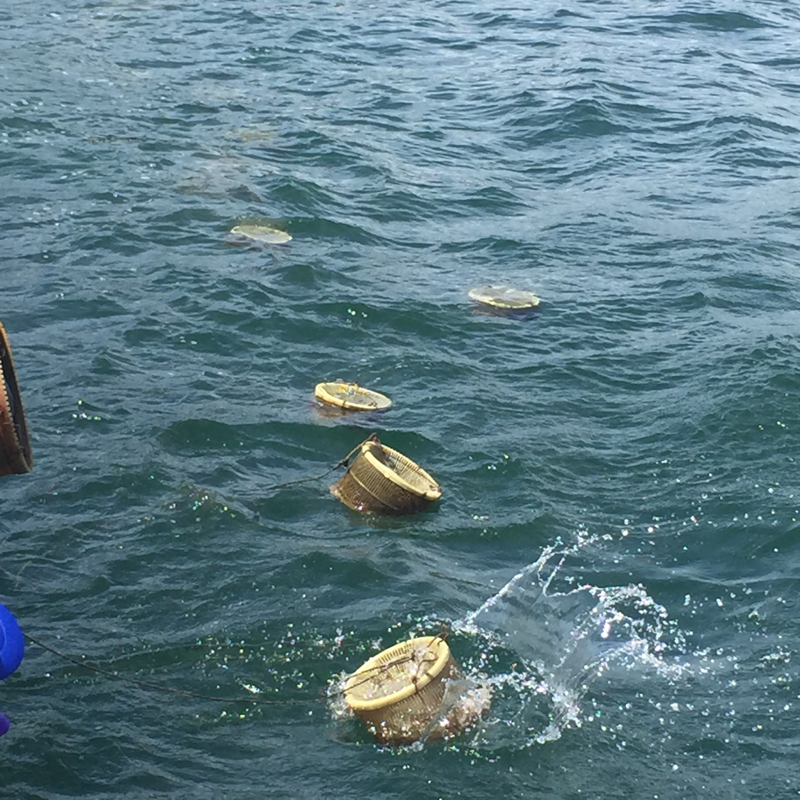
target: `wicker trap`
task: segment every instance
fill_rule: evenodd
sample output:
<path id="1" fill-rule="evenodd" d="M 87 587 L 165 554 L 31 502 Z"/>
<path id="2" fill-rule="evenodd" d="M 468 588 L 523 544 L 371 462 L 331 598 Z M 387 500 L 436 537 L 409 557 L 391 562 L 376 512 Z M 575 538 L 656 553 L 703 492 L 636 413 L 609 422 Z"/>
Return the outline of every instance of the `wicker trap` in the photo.
<path id="1" fill-rule="evenodd" d="M 441 488 L 431 476 L 418 465 L 397 451 L 380 443 L 376 437 L 372 437 L 360 446 L 360 451 L 340 480 L 329 488 L 331 493 L 349 507 L 359 512 L 392 515 L 403 515 L 418 512 L 441 497 Z"/>
<path id="2" fill-rule="evenodd" d="M 347 679 L 344 688 L 344 699 L 351 710 L 364 723 L 379 742 L 397 745 L 411 743 L 423 738 L 439 738 L 447 734 L 454 734 L 464 727 L 462 719 L 454 717 L 455 723 L 449 719 L 439 722 L 448 681 L 459 678 L 461 673 L 446 641 L 440 637 L 429 636 L 404 641 L 372 657 Z"/>

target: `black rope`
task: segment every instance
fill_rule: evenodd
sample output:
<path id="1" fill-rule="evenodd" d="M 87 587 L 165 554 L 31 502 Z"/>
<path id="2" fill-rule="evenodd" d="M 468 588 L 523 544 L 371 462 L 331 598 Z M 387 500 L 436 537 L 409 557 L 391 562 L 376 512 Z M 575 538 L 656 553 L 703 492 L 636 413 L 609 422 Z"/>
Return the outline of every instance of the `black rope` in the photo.
<path id="1" fill-rule="evenodd" d="M 340 467 L 347 467 L 352 456 L 367 442 L 377 439 L 377 435 L 373 433 L 365 440 L 350 451 L 346 457 L 320 475 L 316 476 L 308 477 L 264 487 L 261 491 L 271 491 L 305 483 L 320 480 L 336 470 Z"/>
<path id="2" fill-rule="evenodd" d="M 91 672 L 151 690 L 175 694 L 182 696 L 222 703 L 247 703 L 255 705 L 284 705 L 307 704 L 310 700 L 284 700 L 243 697 L 236 698 L 215 696 L 181 689 L 163 684 L 146 681 L 122 675 L 115 671 L 109 670 L 66 654 L 40 641 L 29 634 L 24 634 L 27 640 L 63 660 Z M 340 461 L 321 475 L 286 482 L 265 487 L 264 491 L 276 490 L 321 479 L 342 466 L 347 467 L 352 456 L 368 441 L 377 441 L 377 434 L 371 434 L 368 438 L 354 448 Z"/>
<path id="3" fill-rule="evenodd" d="M 312 701 L 293 699 L 282 700 L 242 697 L 237 698 L 214 696 L 182 689 L 162 684 L 129 677 L 66 654 L 25 633 L 25 638 L 33 644 L 69 663 L 100 675 L 132 684 L 142 688 L 210 701 L 232 704 L 239 703 L 247 703 L 257 705 L 290 705 L 305 704 Z M 329 695 L 341 695 L 373 679 L 375 673 L 386 672 L 389 668 L 416 660 L 415 655 L 408 655 L 384 664 L 377 665 L 367 670 L 360 670 L 352 675 L 360 673 L 361 679 L 357 681 L 348 680 L 345 688 L 330 692 Z M 442 631 L 433 638 L 446 642 L 448 633 L 442 625 Z M 419 663 L 429 663 L 429 659 L 424 655 Z"/>
<path id="4" fill-rule="evenodd" d="M 261 491 L 270 491 L 285 488 L 291 486 L 319 480 L 323 478 L 340 467 L 341 466 L 346 465 L 344 460 L 332 467 L 325 472 L 318 476 L 313 476 L 264 487 Z"/>
<path id="5" fill-rule="evenodd" d="M 248 697 L 224 697 L 195 692 L 126 676 L 64 653 L 42 642 L 29 634 L 25 633 L 25 638 L 31 643 L 65 661 L 88 671 L 131 684 L 146 689 L 209 701 L 229 704 L 244 703 L 255 705 L 307 705 L 311 700 L 289 699 L 284 700 Z M 375 673 L 384 673 L 392 667 L 417 660 L 414 654 L 399 658 L 387 663 L 377 665 L 366 670 L 361 669 L 352 674 L 341 689 L 329 691 L 328 696 L 342 695 L 365 683 L 374 679 Z M 442 625 L 441 631 L 432 638 L 446 643 L 448 636 L 446 628 Z M 432 660 L 423 655 L 419 661 L 420 665 L 436 660 L 435 655 Z M 351 680 L 357 675 L 361 678 L 356 681 Z M 417 681 L 415 677 L 413 681 L 416 687 Z M 426 649 L 430 651 L 430 643 Z"/>
<path id="6" fill-rule="evenodd" d="M 262 705 L 288 705 L 307 704 L 310 700 L 289 699 L 285 700 L 254 698 L 243 697 L 237 698 L 215 696 L 181 689 L 163 684 L 146 681 L 122 675 L 117 672 L 100 667 L 61 652 L 26 633 L 25 636 L 29 641 L 65 661 L 92 672 L 152 690 L 170 693 L 203 700 L 233 704 L 238 703 L 246 703 Z"/>
<path id="7" fill-rule="evenodd" d="M 182 689 L 162 684 L 129 677 L 66 654 L 25 633 L 26 639 L 46 651 L 69 663 L 100 675 L 148 689 L 203 700 L 230 704 L 243 703 L 258 705 L 290 705 L 307 704 L 310 700 L 289 699 L 285 700 L 244 697 L 237 698 L 214 696 Z M 345 688 L 332 691 L 328 695 L 340 695 L 374 679 L 374 673 L 383 673 L 396 666 L 417 660 L 414 655 L 400 657 L 388 663 L 377 665 L 367 670 L 358 671 L 362 679 L 356 681 L 348 680 Z M 436 660 L 423 656 L 419 663 L 429 663 Z M 433 638 L 446 640 L 447 633 L 441 633 Z"/>

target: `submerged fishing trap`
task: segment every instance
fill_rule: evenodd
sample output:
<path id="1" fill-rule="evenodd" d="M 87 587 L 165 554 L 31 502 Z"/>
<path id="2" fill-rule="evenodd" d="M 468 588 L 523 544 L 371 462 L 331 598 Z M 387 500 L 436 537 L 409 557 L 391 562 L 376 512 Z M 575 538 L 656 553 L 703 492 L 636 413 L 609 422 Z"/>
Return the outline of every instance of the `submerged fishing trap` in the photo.
<path id="1" fill-rule="evenodd" d="M 286 232 L 266 225 L 254 224 L 241 224 L 233 227 L 230 231 L 231 235 L 244 239 L 259 242 L 270 245 L 275 244 L 284 244 L 292 240 L 292 236 Z"/>
<path id="2" fill-rule="evenodd" d="M 469 290 L 469 297 L 482 305 L 499 311 L 514 312 L 529 311 L 538 307 L 541 301 L 539 297 L 532 292 L 521 290 L 506 286 L 483 286 Z"/>

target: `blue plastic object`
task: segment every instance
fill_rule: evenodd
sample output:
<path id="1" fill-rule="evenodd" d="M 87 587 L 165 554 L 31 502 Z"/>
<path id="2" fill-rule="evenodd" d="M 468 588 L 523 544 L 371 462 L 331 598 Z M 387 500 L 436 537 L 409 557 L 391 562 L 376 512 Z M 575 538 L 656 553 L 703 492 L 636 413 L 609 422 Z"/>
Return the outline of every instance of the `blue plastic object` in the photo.
<path id="1" fill-rule="evenodd" d="M 21 662 L 24 654 L 24 636 L 17 621 L 13 615 L 4 605 L 0 604 L 0 680 L 3 680 L 9 676 L 17 669 Z"/>

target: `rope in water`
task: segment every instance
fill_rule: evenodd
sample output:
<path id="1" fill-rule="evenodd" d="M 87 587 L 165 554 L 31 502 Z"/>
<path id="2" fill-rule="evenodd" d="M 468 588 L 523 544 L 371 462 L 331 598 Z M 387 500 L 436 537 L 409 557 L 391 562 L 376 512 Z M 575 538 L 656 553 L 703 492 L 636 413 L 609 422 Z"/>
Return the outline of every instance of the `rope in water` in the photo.
<path id="1" fill-rule="evenodd" d="M 311 701 L 307 700 L 291 699 L 283 700 L 247 697 L 222 697 L 185 690 L 163 684 L 145 681 L 120 674 L 61 652 L 26 633 L 25 636 L 29 641 L 65 661 L 87 670 L 107 677 L 136 685 L 142 688 L 210 701 L 233 704 L 238 703 L 245 703 L 263 705 L 289 705 L 306 704 Z"/>
<path id="2" fill-rule="evenodd" d="M 377 438 L 377 434 L 373 433 L 349 452 L 347 456 L 323 473 L 321 475 L 309 477 L 263 487 L 262 491 L 271 491 L 305 483 L 320 480 L 336 470 L 340 467 L 347 467 L 352 456 L 361 449 L 364 444 Z"/>
<path id="3" fill-rule="evenodd" d="M 347 467 L 352 456 L 358 451 L 368 442 L 377 440 L 377 434 L 373 433 L 348 453 L 346 457 L 342 459 L 323 473 L 319 475 L 271 485 L 263 487 L 261 491 L 267 492 L 315 481 L 320 480 L 341 467 Z M 15 587 L 19 585 L 23 571 L 32 563 L 42 556 L 35 556 L 22 565 L 16 576 L 15 583 Z"/>
<path id="4" fill-rule="evenodd" d="M 25 636 L 28 641 L 63 660 L 74 665 L 103 676 L 135 685 L 141 688 L 209 701 L 231 704 L 246 703 L 253 705 L 307 705 L 312 700 L 290 699 L 283 700 L 248 697 L 224 697 L 195 692 L 126 676 L 116 672 L 66 654 L 46 644 L 26 633 Z M 357 682 L 348 681 L 346 688 L 331 691 L 329 695 L 339 695 L 373 679 L 373 673 L 387 670 L 391 667 L 416 660 L 413 654 L 363 671 L 363 678 Z M 443 630 L 433 638 L 446 641 L 447 633 Z M 427 662 L 427 658 L 423 657 L 422 662 Z"/>
<path id="5" fill-rule="evenodd" d="M 230 703 L 247 703 L 255 705 L 286 705 L 307 704 L 309 700 L 282 700 L 247 697 L 223 697 L 185 690 L 162 684 L 129 677 L 66 654 L 40 641 L 29 634 L 25 634 L 27 640 L 67 662 L 87 670 L 113 679 L 123 681 L 147 689 L 215 702 Z M 361 449 L 365 443 L 376 440 L 377 435 L 373 433 L 349 452 L 347 456 L 325 472 L 319 475 L 286 482 L 265 487 L 264 491 L 276 490 L 321 479 L 342 466 L 347 467 L 352 456 Z M 370 673 L 413 660 L 413 657 L 407 657 L 366 671 Z M 355 683 L 348 683 L 348 688 L 352 689 L 373 678 L 371 674 L 364 676 L 362 680 Z M 436 638 L 446 639 L 446 634 L 443 630 Z M 330 693 L 333 694 L 343 694 L 344 688 Z"/>

